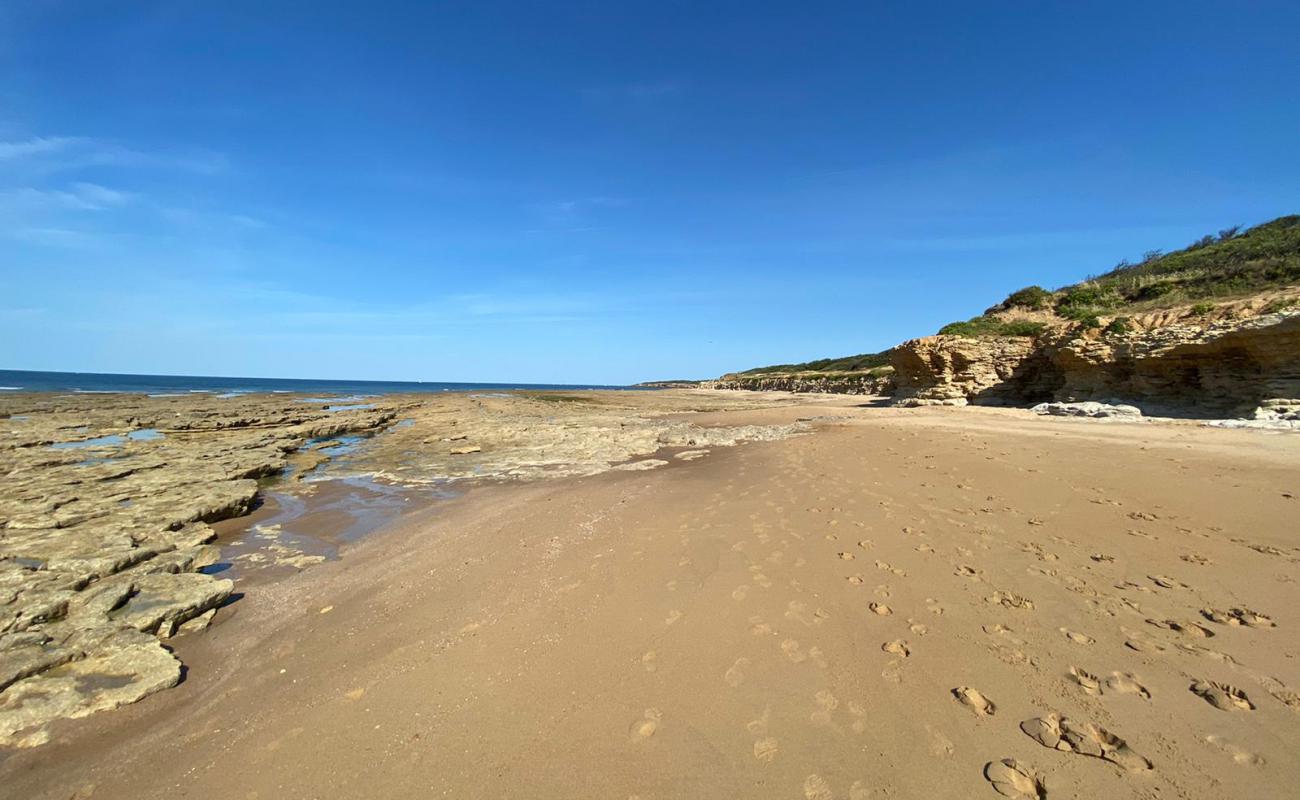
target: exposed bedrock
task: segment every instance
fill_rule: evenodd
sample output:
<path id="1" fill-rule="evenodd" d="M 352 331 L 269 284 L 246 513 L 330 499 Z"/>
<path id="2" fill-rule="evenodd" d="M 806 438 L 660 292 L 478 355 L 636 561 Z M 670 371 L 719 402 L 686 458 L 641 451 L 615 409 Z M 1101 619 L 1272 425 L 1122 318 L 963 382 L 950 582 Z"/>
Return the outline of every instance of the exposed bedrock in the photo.
<path id="1" fill-rule="evenodd" d="M 700 382 L 701 387 L 713 389 L 764 391 L 784 391 L 802 393 L 826 393 L 860 395 L 877 395 L 888 394 L 892 388 L 892 377 L 888 375 L 880 376 L 863 375 L 823 376 L 804 374 L 778 374 L 763 375 L 727 375 L 715 381 Z"/>
<path id="2" fill-rule="evenodd" d="M 1278 408 L 1289 408 L 1290 399 L 1300 397 L 1300 312 L 1290 311 L 1245 318 L 1228 318 L 1204 322 L 1186 319 L 1129 333 L 1060 331 L 1037 338 L 932 336 L 903 343 L 893 353 L 896 387 L 895 402 L 904 405 L 948 404 L 1027 405 L 1050 401 L 1121 401 L 1140 406 L 1148 413 L 1211 417 L 1256 417 Z"/>
<path id="3" fill-rule="evenodd" d="M 371 432 L 391 422 L 401 408 L 394 402 L 334 413 L 323 405 L 275 395 L 228 401 L 214 397 L 148 398 L 130 395 L 81 396 L 17 395 L 0 399 L 0 701 L 0 747 L 39 745 L 49 738 L 48 724 L 133 702 L 179 682 L 182 665 L 159 640 L 205 627 L 231 594 L 233 583 L 199 571 L 219 560 L 209 523 L 247 513 L 257 500 L 257 478 L 284 470 L 308 441 L 349 431 Z"/>

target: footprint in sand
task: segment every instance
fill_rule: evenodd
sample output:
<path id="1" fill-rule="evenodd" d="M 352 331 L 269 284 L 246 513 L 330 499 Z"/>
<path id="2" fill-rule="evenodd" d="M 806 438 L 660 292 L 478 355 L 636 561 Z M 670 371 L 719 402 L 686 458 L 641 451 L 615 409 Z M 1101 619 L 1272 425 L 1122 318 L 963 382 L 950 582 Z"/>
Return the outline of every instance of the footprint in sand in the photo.
<path id="1" fill-rule="evenodd" d="M 785 617 L 799 622 L 809 627 L 820 624 L 829 616 L 827 612 L 819 608 L 809 614 L 806 604 L 800 601 L 793 600 L 788 602 Z"/>
<path id="2" fill-rule="evenodd" d="M 992 596 L 986 598 L 986 602 L 1002 606 L 1008 608 L 1027 610 L 1033 610 L 1034 606 L 1033 602 L 1022 596 L 1013 592 L 997 590 Z"/>
<path id="3" fill-rule="evenodd" d="M 743 682 L 745 678 L 744 672 L 748 667 L 750 663 L 749 659 L 742 657 L 737 659 L 729 669 L 724 674 L 724 679 L 727 684 L 733 688 L 739 687 Z"/>
<path id="4" fill-rule="evenodd" d="M 733 599 L 738 602 L 746 599 L 750 587 L 747 584 L 739 586 L 732 591 L 731 595 Z"/>
<path id="5" fill-rule="evenodd" d="M 794 663 L 801 663 L 806 660 L 808 656 L 801 650 L 799 642 L 793 639 L 787 639 L 781 642 L 780 647 L 787 657 Z"/>
<path id="6" fill-rule="evenodd" d="M 753 755 L 759 762 L 768 763 L 774 760 L 778 753 L 778 743 L 776 739 L 772 737 L 764 737 L 755 741 L 753 747 Z"/>
<path id="7" fill-rule="evenodd" d="M 893 613 L 891 608 L 887 605 L 877 602 L 871 602 L 868 607 L 870 611 L 879 616 L 887 616 Z"/>
<path id="8" fill-rule="evenodd" d="M 928 634 L 928 626 L 914 619 L 909 618 L 907 621 L 909 625 L 909 631 L 915 635 L 922 636 Z"/>
<path id="9" fill-rule="evenodd" d="M 682 612 L 674 609 L 675 610 L 670 610 L 665 620 L 665 625 L 671 625 L 680 620 L 682 616 Z"/>
<path id="10" fill-rule="evenodd" d="M 853 585 L 863 585 L 865 581 L 864 577 L 860 574 L 855 574 L 847 578 L 848 582 Z"/>
<path id="11" fill-rule="evenodd" d="M 941 615 L 945 613 L 945 608 L 937 601 L 931 598 L 926 599 L 927 608 L 932 614 Z"/>
<path id="12" fill-rule="evenodd" d="M 661 723 L 662 717 L 661 711 L 656 708 L 647 708 L 644 713 L 643 717 L 632 723 L 629 730 L 629 737 L 631 741 L 636 742 L 645 740 L 653 736 Z"/>
<path id="13" fill-rule="evenodd" d="M 933 547 L 928 544 L 920 544 L 915 548 L 915 551 L 925 553 L 934 553 L 935 551 Z"/>
<path id="14" fill-rule="evenodd" d="M 1167 649 L 1164 645 L 1149 639 L 1137 632 L 1121 628 L 1126 637 L 1124 644 L 1126 647 L 1137 652 L 1162 652 Z"/>
<path id="15" fill-rule="evenodd" d="M 1072 642 L 1083 645 L 1092 645 L 1095 641 L 1093 638 L 1084 634 L 1072 631 L 1066 628 L 1062 627 L 1058 629 L 1068 639 Z"/>
<path id="16" fill-rule="evenodd" d="M 1043 779 L 1036 771 L 1026 765 L 1022 765 L 1014 759 L 1009 758 L 987 763 L 984 769 L 984 776 L 998 793 L 1013 800 L 1042 800 L 1047 794 Z"/>
<path id="17" fill-rule="evenodd" d="M 854 560 L 856 556 L 852 553 L 846 552 L 839 552 L 838 555 L 839 559 L 844 560 Z"/>
<path id="18" fill-rule="evenodd" d="M 829 785 L 825 779 L 816 774 L 811 774 L 805 779 L 804 786 L 804 792 L 806 800 L 833 800 L 834 795 Z"/>
<path id="19" fill-rule="evenodd" d="M 1077 723 L 1056 714 L 1050 714 L 1044 717 L 1025 720 L 1020 726 L 1022 731 L 1031 738 L 1048 748 L 1107 760 L 1131 771 L 1143 771 L 1152 769 L 1151 762 L 1131 749 L 1123 739 L 1092 723 Z"/>
<path id="20" fill-rule="evenodd" d="M 871 796 L 870 788 L 862 780 L 857 780 L 852 783 L 849 790 L 849 800 L 868 800 Z"/>
<path id="21" fill-rule="evenodd" d="M 910 649 L 907 643 L 903 640 L 893 640 L 882 644 L 881 649 L 883 651 L 904 658 L 910 656 Z"/>
<path id="22" fill-rule="evenodd" d="M 996 705 L 979 691 L 970 687 L 962 686 L 951 690 L 952 695 L 962 704 L 978 715 L 985 716 L 993 716 L 996 712 Z"/>
<path id="23" fill-rule="evenodd" d="M 1146 619 L 1147 623 L 1159 628 L 1198 638 L 1209 638 L 1215 636 L 1214 632 L 1193 622 L 1182 622 L 1171 619 Z"/>
<path id="24" fill-rule="evenodd" d="M 866 709 L 859 704 L 853 701 L 849 701 L 847 705 L 848 709 L 854 720 L 851 724 L 851 728 L 855 733 L 860 734 L 864 733 L 867 729 L 868 725 L 866 715 Z"/>
<path id="25" fill-rule="evenodd" d="M 1188 689 L 1216 708 L 1227 711 L 1237 710 L 1250 711 L 1256 709 L 1244 691 L 1230 685 L 1212 681 L 1196 681 Z"/>
<path id="26" fill-rule="evenodd" d="M 820 690 L 814 695 L 814 700 L 818 707 L 818 710 L 812 713 L 810 718 L 813 723 L 818 724 L 829 724 L 831 720 L 832 712 L 839 707 L 839 701 L 832 693 L 827 690 Z"/>
<path id="27" fill-rule="evenodd" d="M 1145 699 L 1150 699 L 1150 692 L 1139 680 L 1136 676 L 1130 673 L 1114 671 L 1106 681 L 1107 689 L 1120 694 L 1133 694 Z"/>
<path id="28" fill-rule="evenodd" d="M 749 618 L 751 633 L 756 636 L 768 635 L 774 632 L 771 625 L 766 623 L 761 617 L 756 616 Z"/>
<path id="29" fill-rule="evenodd" d="M 1268 688 L 1269 693 L 1276 699 L 1293 710 L 1300 711 L 1300 694 L 1281 685 Z"/>
<path id="30" fill-rule="evenodd" d="M 1103 694 L 1102 684 L 1098 677 L 1076 666 L 1069 667 L 1069 674 L 1072 680 L 1083 689 L 1084 692 L 1094 696 Z"/>
<path id="31" fill-rule="evenodd" d="M 1224 610 L 1209 608 L 1201 610 L 1202 616 L 1211 621 L 1219 624 L 1249 627 L 1264 627 L 1271 628 L 1276 626 L 1272 619 L 1265 615 L 1246 608 L 1234 608 Z"/>
<path id="32" fill-rule="evenodd" d="M 981 571 L 969 565 L 958 565 L 953 573 L 959 576 L 967 578 L 977 578 L 981 573 Z"/>
<path id="33" fill-rule="evenodd" d="M 1246 750 L 1216 735 L 1210 734 L 1205 737 L 1206 741 L 1217 748 L 1230 755 L 1236 764 L 1244 766 L 1262 766 L 1265 762 L 1264 757 Z"/>
<path id="34" fill-rule="evenodd" d="M 657 655 L 655 651 L 647 651 L 642 657 L 641 661 L 646 671 L 652 673 L 657 670 Z"/>

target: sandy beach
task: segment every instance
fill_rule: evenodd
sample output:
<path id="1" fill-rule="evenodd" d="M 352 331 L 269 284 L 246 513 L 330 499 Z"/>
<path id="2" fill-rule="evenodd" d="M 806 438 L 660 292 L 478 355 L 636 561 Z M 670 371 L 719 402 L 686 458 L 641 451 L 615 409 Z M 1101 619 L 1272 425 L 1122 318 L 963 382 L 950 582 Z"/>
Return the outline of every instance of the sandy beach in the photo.
<path id="1" fill-rule="evenodd" d="M 470 481 L 455 498 L 419 505 L 368 536 L 341 545 L 341 557 L 273 578 L 236 584 L 238 600 L 219 609 L 208 631 L 171 640 L 186 672 L 182 684 L 118 709 L 55 725 L 50 743 L 0 755 L 0 796 L 7 798 L 314 797 L 723 798 L 1141 797 L 1146 798 L 1292 797 L 1300 777 L 1300 615 L 1300 542 L 1296 541 L 1300 459 L 1294 436 L 1155 422 L 1132 424 L 1039 418 L 1021 410 L 877 407 L 864 397 L 749 395 L 755 402 L 689 414 L 693 426 L 800 426 L 788 437 L 713 448 L 691 461 L 660 451 L 656 467 L 526 480 Z M 656 416 L 683 409 L 729 393 L 655 392 Z"/>

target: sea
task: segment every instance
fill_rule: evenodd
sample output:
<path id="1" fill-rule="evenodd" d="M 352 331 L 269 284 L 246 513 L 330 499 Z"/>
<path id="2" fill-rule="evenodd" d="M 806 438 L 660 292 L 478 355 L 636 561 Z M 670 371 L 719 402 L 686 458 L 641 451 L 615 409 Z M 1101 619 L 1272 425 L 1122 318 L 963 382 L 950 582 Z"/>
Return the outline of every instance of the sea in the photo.
<path id="1" fill-rule="evenodd" d="M 625 389 L 630 387 L 602 385 L 566 384 L 480 383 L 418 381 L 390 381 L 189 376 L 0 370 L 0 392 L 115 393 L 132 393 L 166 396 L 200 392 L 228 396 L 252 393 L 295 393 L 366 396 L 387 394 L 480 391 Z"/>

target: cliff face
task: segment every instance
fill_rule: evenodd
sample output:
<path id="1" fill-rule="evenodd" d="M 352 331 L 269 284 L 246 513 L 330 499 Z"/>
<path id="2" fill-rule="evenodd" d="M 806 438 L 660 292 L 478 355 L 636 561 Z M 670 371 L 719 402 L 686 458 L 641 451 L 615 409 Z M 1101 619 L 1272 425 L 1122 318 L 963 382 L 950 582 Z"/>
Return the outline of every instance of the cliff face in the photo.
<path id="1" fill-rule="evenodd" d="M 1019 386 L 1037 348 L 1033 340 L 1019 337 L 974 338 L 938 335 L 911 340 L 898 346 L 891 354 L 891 363 L 894 368 L 895 402 L 901 405 L 965 405 L 971 401 L 991 405 L 1024 403 Z"/>
<path id="2" fill-rule="evenodd" d="M 892 389 L 892 376 L 848 375 L 836 375 L 826 376 L 790 374 L 769 374 L 752 376 L 730 375 L 715 381 L 702 382 L 702 388 L 765 391 L 782 391 L 812 393 L 832 393 L 858 395 L 878 395 L 889 394 Z"/>
<path id="3" fill-rule="evenodd" d="M 1300 397 L 1300 309 L 1252 316 L 1252 307 L 1223 308 L 1215 319 L 1163 314 L 1139 320 L 1135 330 L 1128 333 L 1067 330 L 1052 331 L 1038 338 L 933 336 L 906 342 L 893 351 L 897 402 L 904 405 L 943 404 L 1026 405 L 1046 401 L 1122 400 L 1156 412 L 1211 416 L 1248 415 L 1267 400 Z"/>

